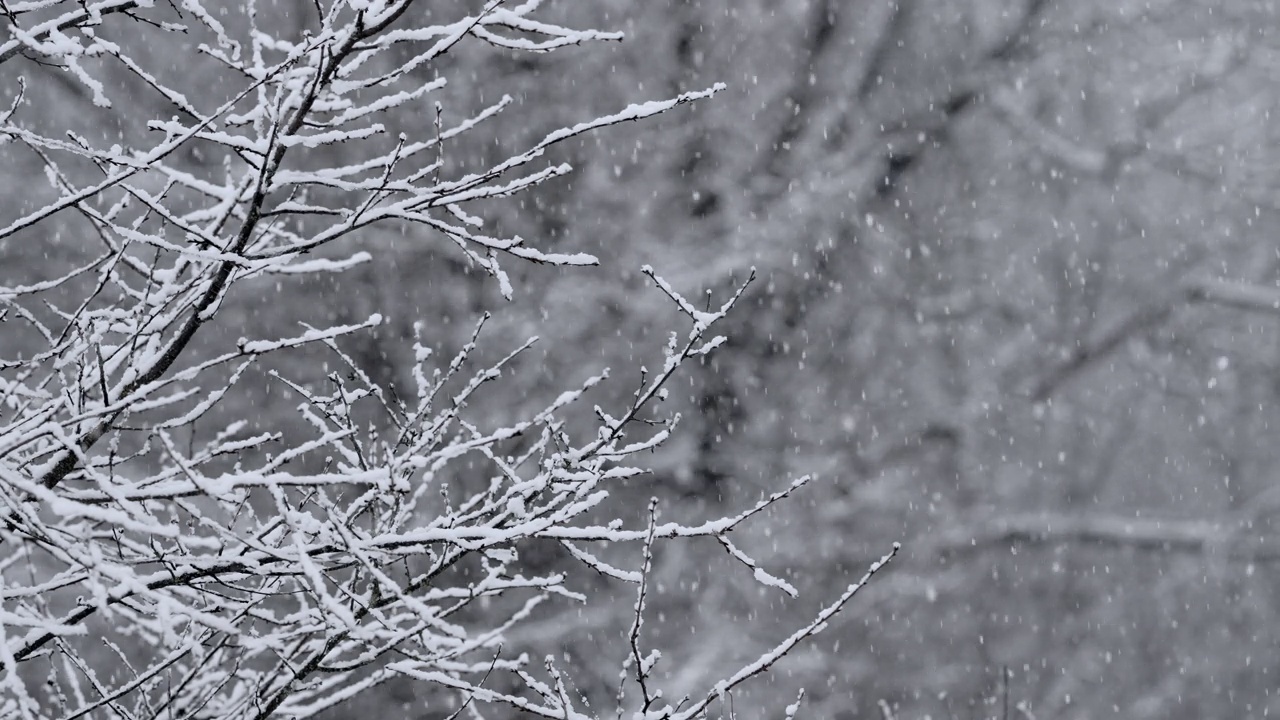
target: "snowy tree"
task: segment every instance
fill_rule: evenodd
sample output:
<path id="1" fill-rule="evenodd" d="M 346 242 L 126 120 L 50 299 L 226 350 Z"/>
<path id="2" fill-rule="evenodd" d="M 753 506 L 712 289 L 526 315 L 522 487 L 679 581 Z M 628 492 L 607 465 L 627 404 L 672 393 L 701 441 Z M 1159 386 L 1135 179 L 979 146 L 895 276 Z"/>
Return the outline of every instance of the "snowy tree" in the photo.
<path id="1" fill-rule="evenodd" d="M 749 279 L 720 301 L 696 304 L 646 265 L 651 290 L 669 299 L 674 323 L 652 371 L 640 366 L 629 400 L 616 408 L 589 405 L 607 370 L 549 398 L 543 408 L 496 424 L 469 411 L 476 399 L 496 392 L 533 343 L 489 338 L 479 317 L 470 343 L 441 361 L 421 339 L 406 346 L 413 382 L 401 389 L 344 344 L 384 322 L 378 313 L 344 324 L 302 324 L 293 334 L 215 343 L 228 329 L 218 313 L 237 292 L 274 304 L 297 278 L 345 272 L 372 260 L 359 239 L 376 228 L 397 228 L 408 238 L 448 242 L 508 298 L 517 294 L 506 265 L 591 266 L 595 259 L 487 228 L 491 204 L 562 177 L 572 168 L 547 159 L 554 146 L 585 134 L 711 97 L 721 86 L 636 104 L 553 131 L 517 153 L 478 165 L 447 155 L 454 140 L 484 132 L 512 98 L 491 99 L 481 112 L 449 123 L 442 101 L 445 54 L 472 42 L 524 54 L 622 38 L 614 32 L 575 30 L 539 16 L 539 2 L 491 3 L 447 23 L 410 0 L 351 0 L 224 6 L 123 0 L 0 3 L 7 26 L 0 151 L 9 166 L 34 163 L 43 179 L 12 189 L 2 207 L 0 238 L 6 256 L 0 315 L 0 717 L 231 718 L 310 717 L 405 676 L 434 689 L 431 717 L 485 716 L 489 708 L 559 719 L 632 713 L 645 718 L 706 718 L 738 687 L 820 630 L 892 555 L 892 551 L 771 650 L 691 698 L 664 697 L 661 658 L 644 634 L 651 562 L 657 543 L 703 538 L 718 544 L 766 589 L 794 596 L 796 589 L 741 550 L 732 533 L 806 483 L 803 477 L 726 516 L 695 523 L 662 522 L 656 499 L 641 513 L 610 500 L 613 487 L 644 472 L 643 459 L 675 431 L 679 415 L 660 410 L 671 376 L 724 342 L 712 332 L 746 290 Z M 506 652 L 503 638 L 554 603 L 598 603 L 584 578 L 634 585 L 631 628 L 617 640 L 617 708 L 585 706 L 566 662 Z M 247 379 L 272 359 L 267 375 L 293 396 L 312 436 L 299 440 L 245 420 L 206 427 L 228 397 L 261 391 Z M 529 570 L 520 554 L 550 542 L 577 561 L 571 570 Z M 288 357 L 312 358 L 329 352 L 325 383 L 298 382 L 287 373 Z M 87 257 L 53 272 L 34 271 L 23 258 L 63 258 L 68 244 Z M 140 127 L 122 110 L 113 125 L 86 121 L 122 107 L 146 108 L 154 117 Z"/>

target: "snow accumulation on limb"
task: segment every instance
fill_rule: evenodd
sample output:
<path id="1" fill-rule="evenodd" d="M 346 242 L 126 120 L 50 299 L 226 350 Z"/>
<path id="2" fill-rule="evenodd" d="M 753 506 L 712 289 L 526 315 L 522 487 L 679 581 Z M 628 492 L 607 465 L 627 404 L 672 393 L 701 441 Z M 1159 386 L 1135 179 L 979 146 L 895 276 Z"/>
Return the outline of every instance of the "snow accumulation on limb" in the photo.
<path id="1" fill-rule="evenodd" d="M 469 708 L 496 704 L 550 718 L 589 718 L 573 692 L 571 668 L 547 661 L 536 667 L 503 642 L 550 603 L 599 604 L 582 577 L 639 586 L 627 655 L 646 717 L 693 717 L 664 705 L 658 651 L 641 652 L 653 554 L 658 543 L 697 539 L 718 543 L 760 583 L 794 596 L 798 590 L 754 560 L 730 534 L 807 483 L 802 479 L 727 517 L 699 522 L 639 522 L 615 493 L 647 473 L 644 459 L 673 435 L 680 415 L 656 410 L 679 368 L 721 345 L 713 331 L 744 294 L 749 278 L 717 309 L 698 309 L 651 269 L 645 269 L 686 329 L 671 334 L 658 372 L 646 373 L 619 408 L 592 404 L 607 370 L 499 420 L 483 410 L 512 404 L 489 388 L 508 380 L 535 340 L 512 343 L 504 356 L 480 351 L 484 318 L 463 348 L 437 367 L 419 332 L 405 352 L 409 381 L 401 388 L 344 343 L 383 324 L 380 314 L 217 347 L 206 327 L 239 323 L 223 312 L 234 292 L 274 300 L 296 276 L 343 272 L 375 258 L 360 231 L 379 224 L 415 231 L 409 241 L 443 241 L 495 278 L 504 297 L 516 292 L 503 261 L 578 266 L 597 262 L 587 254 L 558 252 L 486 222 L 487 205 L 555 181 L 572 168 L 548 157 L 566 140 L 710 97 L 724 86 L 642 103 L 548 133 L 527 149 L 481 166 L 445 153 L 446 142 L 485 130 L 513 102 L 508 96 L 445 124 L 441 97 L 448 79 L 414 77 L 466 42 L 520 52 L 548 52 L 622 35 L 564 27 L 535 18 L 541 2 L 489 3 L 472 15 L 430 26 L 407 0 L 341 0 L 316 6 L 293 35 L 277 34 L 251 5 L 236 15 L 202 2 L 40 0 L 5 4 L 0 64 L 22 54 L 65 69 L 98 114 L 145 101 L 165 112 L 108 142 L 59 129 L 22 79 L 0 122 L 0 152 L 33 153 L 49 182 L 0 220 L 0 240 L 30 243 L 74 227 L 93 251 L 41 278 L 0 289 L 0 718 L 78 717 L 106 711 L 125 717 L 257 718 L 314 716 L 399 675 L 431 683 Z M 217 421 L 229 397 L 252 408 L 263 383 L 297 400 L 297 423 L 287 428 Z M 723 685 L 728 688 L 765 669 L 850 600 L 852 589 L 816 621 Z M 566 551 L 554 570 L 526 561 L 532 549 L 547 545 Z M 170 36 L 191 42 L 191 67 L 170 68 Z M 293 372 L 297 360 L 334 363 L 319 372 Z M 431 101 L 436 123 L 408 123 Z"/>
<path id="2" fill-rule="evenodd" d="M 797 631 L 751 663 L 743 667 L 728 679 L 716 684 L 712 692 L 689 708 L 665 716 L 675 720 L 685 720 L 700 717 L 708 705 L 714 701 L 723 699 L 726 693 L 747 680 L 764 672 L 801 642 L 825 629 L 828 621 L 833 617 L 892 560 L 901 548 L 895 541 L 890 552 L 871 564 L 867 571 L 856 583 L 849 585 L 845 592 L 834 602 L 823 609 L 809 624 Z"/>

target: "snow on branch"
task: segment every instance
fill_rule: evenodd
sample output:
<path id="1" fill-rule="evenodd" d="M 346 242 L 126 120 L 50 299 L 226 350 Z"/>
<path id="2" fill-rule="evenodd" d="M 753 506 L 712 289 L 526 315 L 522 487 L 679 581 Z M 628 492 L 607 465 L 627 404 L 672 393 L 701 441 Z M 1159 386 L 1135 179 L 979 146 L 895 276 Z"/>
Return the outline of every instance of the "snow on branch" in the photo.
<path id="1" fill-rule="evenodd" d="M 657 410 L 674 375 L 724 342 L 712 332 L 746 292 L 750 277 L 716 308 L 699 309 L 647 267 L 682 327 L 660 346 L 661 370 L 641 377 L 618 408 L 593 403 L 607 369 L 499 420 L 479 409 L 510 406 L 510 377 L 533 343 L 490 339 L 481 317 L 468 344 L 438 364 L 420 334 L 390 361 L 408 366 L 409 389 L 396 386 L 346 343 L 381 324 L 381 315 L 219 346 L 210 325 L 235 323 L 223 311 L 233 294 L 274 302 L 296 277 L 342 272 L 374 259 L 361 230 L 380 224 L 418 231 L 407 241 L 448 243 L 511 297 L 516 289 L 499 260 L 580 267 L 596 258 L 550 250 L 537 240 L 487 229 L 487 208 L 572 171 L 548 155 L 563 141 L 710 97 L 724 85 L 639 104 L 551 132 L 525 150 L 488 164 L 445 155 L 445 143 L 484 131 L 510 97 L 444 122 L 445 53 L 474 46 L 537 53 L 622 37 L 617 33 L 569 28 L 536 18 L 540 2 L 488 3 L 475 14 L 431 25 L 411 0 L 346 0 L 309 6 L 296 31 L 270 27 L 252 2 L 236 13 L 198 0 L 44 0 L 5 4 L 0 65 L 21 55 L 65 71 L 91 119 L 110 112 L 128 131 L 106 140 L 58 126 L 70 115 L 19 77 L 0 121 L 0 151 L 37 160 L 48 186 L 21 187 L 13 216 L 0 216 L 0 240 L 25 244 L 75 232 L 91 250 L 81 260 L 0 289 L 0 717 L 265 718 L 316 716 L 397 676 L 421 680 L 477 715 L 483 705 L 557 718 L 589 717 L 573 692 L 572 668 L 506 649 L 505 639 L 552 604 L 599 604 L 590 581 L 636 584 L 631 633 L 620 636 L 644 718 L 693 718 L 715 698 L 773 664 L 849 602 L 859 583 L 774 649 L 678 712 L 663 701 L 658 650 L 642 650 L 653 554 L 660 542 L 717 542 L 761 584 L 796 596 L 798 590 L 754 561 L 729 535 L 806 485 L 805 477 L 725 517 L 693 522 L 658 522 L 656 504 L 642 523 L 613 495 L 622 483 L 646 474 L 645 459 L 675 432 L 680 415 Z M 248 419 L 217 423 L 228 397 L 250 408 L 263 382 L 297 400 L 296 428 L 261 427 Z M 567 554 L 555 569 L 525 562 L 532 548 L 550 544 Z M 310 361 L 323 352 L 337 368 L 294 375 L 294 360 Z M 182 36 L 194 51 L 174 68 L 169 36 Z M 143 122 L 126 113 L 133 106 L 164 109 Z"/>
<path id="2" fill-rule="evenodd" d="M 720 682 L 702 699 L 684 710 L 665 716 L 677 720 L 684 720 L 702 717 L 706 707 L 716 700 L 721 700 L 735 687 L 767 670 L 801 642 L 823 631 L 827 626 L 828 621 L 837 614 L 868 584 L 875 574 L 881 571 L 896 555 L 900 549 L 900 545 L 894 542 L 890 552 L 871 564 L 866 572 L 857 582 L 850 585 L 840 597 L 817 614 L 814 620 L 788 637 L 754 661 L 744 666 L 728 679 Z"/>

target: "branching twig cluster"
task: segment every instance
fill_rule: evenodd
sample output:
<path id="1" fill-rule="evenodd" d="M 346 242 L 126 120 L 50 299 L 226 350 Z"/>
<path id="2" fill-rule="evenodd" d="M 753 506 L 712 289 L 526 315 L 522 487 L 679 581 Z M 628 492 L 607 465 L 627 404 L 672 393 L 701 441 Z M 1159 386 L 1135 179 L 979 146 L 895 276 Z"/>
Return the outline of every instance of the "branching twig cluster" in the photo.
<path id="1" fill-rule="evenodd" d="M 500 427 L 483 427 L 467 411 L 534 341 L 487 365 L 474 353 L 484 322 L 452 361 L 434 370 L 429 348 L 413 344 L 413 396 L 405 400 L 373 380 L 338 341 L 382 323 L 380 317 L 272 338 L 246 338 L 219 354 L 196 355 L 192 340 L 215 318 L 232 288 L 266 276 L 340 272 L 369 260 L 367 252 L 311 254 L 376 223 L 415 226 L 450 242 L 509 296 L 514 292 L 501 263 L 511 258 L 555 265 L 592 265 L 592 256 L 546 252 L 521 238 L 487 235 L 478 205 L 530 189 L 570 171 L 565 164 L 538 164 L 550 147 L 570 138 L 710 96 L 717 88 L 643 104 L 550 133 L 527 149 L 481 169 L 446 166 L 444 142 L 475 130 L 511 104 L 508 97 L 449 127 L 432 96 L 447 80 L 416 81 L 417 74 L 468 37 L 508 50 L 539 52 L 620 36 L 534 20 L 537 0 L 510 6 L 495 0 L 476 14 L 446 24 L 420 25 L 412 0 L 317 1 L 305 33 L 287 38 L 260 24 L 252 3 L 233 21 L 193 0 L 166 6 L 143 0 L 5 2 L 9 39 L 0 44 L 0 68 L 28 61 L 66 71 L 100 108 L 122 102 L 99 77 L 110 66 L 173 112 L 148 124 L 155 141 L 139 148 L 47 133 L 20 77 L 0 121 L 0 144 L 38 160 L 56 196 L 52 201 L 0 221 L 0 239 L 27 242 L 55 223 L 75 223 L 98 250 L 92 261 L 43 281 L 0 288 L 0 332 L 39 340 L 36 354 L 0 356 L 0 717 L 236 718 L 310 717 L 399 675 L 422 679 L 456 700 L 456 716 L 499 704 L 548 718 L 584 717 L 560 668 L 548 659 L 536 676 L 525 657 L 503 652 L 503 636 L 552 598 L 589 602 L 564 572 L 524 573 L 519 556 L 531 542 L 557 543 L 585 569 L 639 586 L 628 663 L 643 717 L 691 718 L 823 627 L 863 584 L 854 585 L 811 623 L 690 705 L 665 706 L 652 669 L 661 655 L 640 651 L 653 544 L 671 538 L 713 537 L 763 583 L 796 593 L 731 542 L 730 531 L 801 486 L 804 478 L 737 514 L 696 525 L 659 522 L 655 503 L 646 528 L 628 529 L 606 502 L 615 484 L 645 472 L 629 463 L 666 440 L 679 416 L 654 416 L 667 382 L 686 360 L 712 351 L 723 339 L 708 334 L 740 298 L 745 282 L 719 310 L 699 311 L 650 269 L 645 270 L 693 324 L 685 335 L 672 333 L 661 371 L 643 380 L 617 416 L 596 407 L 594 431 L 581 437 L 565 419 L 603 375 Z M 262 358 L 304 346 L 326 347 L 344 368 L 320 388 L 272 373 L 297 396 L 312 439 L 279 450 L 279 432 L 254 432 L 242 421 L 198 437 L 195 429 Z M 235 78 L 234 91 L 210 101 L 136 59 L 139 37 L 177 31 L 196 39 L 200 61 L 219 65 Z M 420 106 L 431 109 L 433 127 L 421 138 L 389 130 L 395 113 Z M 643 549 L 639 573 L 608 564 L 598 547 L 634 543 Z M 381 429 L 359 420 L 368 411 L 382 418 Z"/>

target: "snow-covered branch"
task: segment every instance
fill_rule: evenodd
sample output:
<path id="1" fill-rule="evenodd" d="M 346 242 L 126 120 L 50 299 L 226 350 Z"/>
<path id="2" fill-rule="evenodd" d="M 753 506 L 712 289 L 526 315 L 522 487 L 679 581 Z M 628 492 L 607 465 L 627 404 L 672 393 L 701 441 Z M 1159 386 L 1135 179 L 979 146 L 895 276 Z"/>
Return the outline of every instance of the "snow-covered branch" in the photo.
<path id="1" fill-rule="evenodd" d="M 805 477 L 725 517 L 696 522 L 658 522 L 655 507 L 644 524 L 613 499 L 621 483 L 645 475 L 644 459 L 674 433 L 679 415 L 657 410 L 674 375 L 724 340 L 711 333 L 742 297 L 746 282 L 714 309 L 699 310 L 649 268 L 645 272 L 676 307 L 660 371 L 642 376 L 621 407 L 606 409 L 587 401 L 609 377 L 605 370 L 533 409 L 496 420 L 474 409 L 500 389 L 534 343 L 489 339 L 483 318 L 462 351 L 440 365 L 419 337 L 404 354 L 413 383 L 407 398 L 343 343 L 383 325 L 378 313 L 213 347 L 212 327 L 234 294 L 274 295 L 298 276 L 345 272 L 374 258 L 358 231 L 380 224 L 419 231 L 410 241 L 442 240 L 495 279 L 504 297 L 516 292 L 502 263 L 591 265 L 595 258 L 486 228 L 487 204 L 557 180 L 572 169 L 547 157 L 564 141 L 710 97 L 721 84 L 569 124 L 502 160 L 473 164 L 444 156 L 444 142 L 477 132 L 512 103 L 507 96 L 446 125 L 440 96 L 450 81 L 442 56 L 468 44 L 539 54 L 621 35 L 569 28 L 535 18 L 540 2 L 488 3 L 476 13 L 431 25 L 409 0 L 337 0 L 313 5 L 292 33 L 269 27 L 253 2 L 235 14 L 198 0 L 5 3 L 0 65 L 21 56 L 62 70 L 95 113 L 139 103 L 161 108 L 148 123 L 106 139 L 53 127 L 33 80 L 17 78 L 0 123 L 0 151 L 35 160 L 48 182 L 0 218 L 0 241 L 35 243 L 74 227 L 90 258 L 0 290 L 0 717 L 257 718 L 314 716 L 395 677 L 420 678 L 461 709 L 496 704 L 547 717 L 585 717 L 568 667 L 504 650 L 504 638 L 553 603 L 594 603 L 580 577 L 639 585 L 631 632 L 622 637 L 645 717 L 694 717 L 662 702 L 657 650 L 642 654 L 645 606 L 654 547 L 671 540 L 717 542 L 758 581 L 793 595 L 799 591 L 746 554 L 729 536 L 806 484 Z M 239 421 L 205 427 L 254 374 L 298 398 L 297 417 L 309 437 Z M 847 603 L 860 583 L 779 646 L 714 689 L 694 709 L 766 669 Z M 321 354 L 338 358 L 318 383 L 291 376 L 276 359 Z M 190 38 L 194 67 L 207 62 L 218 82 L 151 50 L 170 35 Z M 531 570 L 521 559 L 533 546 L 549 543 L 569 553 L 564 567 Z M 435 123 L 405 123 L 429 102 Z M 617 558 L 641 557 L 638 570 Z"/>

